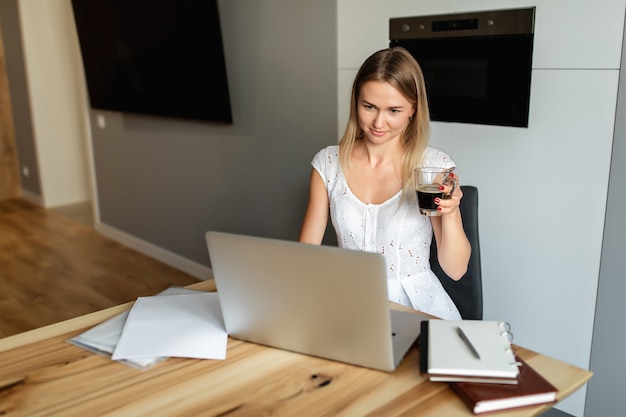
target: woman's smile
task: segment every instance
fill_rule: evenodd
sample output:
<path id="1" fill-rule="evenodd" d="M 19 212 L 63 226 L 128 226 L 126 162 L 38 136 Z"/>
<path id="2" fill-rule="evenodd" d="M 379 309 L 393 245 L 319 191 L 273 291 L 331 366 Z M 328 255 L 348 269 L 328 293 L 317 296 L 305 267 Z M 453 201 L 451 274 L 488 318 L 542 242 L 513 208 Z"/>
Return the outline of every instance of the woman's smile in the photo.
<path id="1" fill-rule="evenodd" d="M 371 81 L 367 81 L 361 88 L 359 96 L 358 109 L 358 118 L 359 124 L 367 139 L 380 141 L 382 139 L 389 141 L 398 139 L 408 124 L 409 118 L 415 111 L 414 106 L 393 86 L 387 82 Z"/>

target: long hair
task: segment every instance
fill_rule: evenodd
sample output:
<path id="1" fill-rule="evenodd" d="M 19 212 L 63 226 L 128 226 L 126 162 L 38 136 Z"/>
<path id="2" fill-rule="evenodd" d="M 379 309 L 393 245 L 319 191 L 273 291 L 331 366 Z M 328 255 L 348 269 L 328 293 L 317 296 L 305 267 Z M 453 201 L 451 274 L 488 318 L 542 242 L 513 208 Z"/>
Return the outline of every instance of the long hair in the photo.
<path id="1" fill-rule="evenodd" d="M 363 132 L 358 123 L 358 106 L 360 91 L 363 84 L 370 81 L 387 82 L 397 89 L 416 109 L 401 137 L 402 154 L 401 163 L 401 173 L 403 194 L 414 193 L 414 169 L 420 165 L 424 151 L 428 144 L 430 118 L 423 74 L 419 65 L 410 53 L 400 46 L 381 50 L 368 57 L 362 65 L 355 78 L 352 88 L 349 118 L 345 132 L 340 142 L 340 161 L 343 167 L 349 167 L 349 160 L 355 143 L 363 138 Z"/>

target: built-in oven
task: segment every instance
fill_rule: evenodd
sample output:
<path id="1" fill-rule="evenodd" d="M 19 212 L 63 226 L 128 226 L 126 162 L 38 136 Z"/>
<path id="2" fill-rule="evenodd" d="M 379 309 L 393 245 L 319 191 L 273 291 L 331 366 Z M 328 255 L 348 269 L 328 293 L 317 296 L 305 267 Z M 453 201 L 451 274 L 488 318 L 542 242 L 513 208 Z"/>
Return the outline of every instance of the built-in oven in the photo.
<path id="1" fill-rule="evenodd" d="M 528 127 L 535 10 L 531 8 L 442 15 L 395 18 L 390 19 L 390 46 L 401 46 L 410 51 L 422 68 L 425 78 L 432 121 L 439 121 L 522 127 Z"/>

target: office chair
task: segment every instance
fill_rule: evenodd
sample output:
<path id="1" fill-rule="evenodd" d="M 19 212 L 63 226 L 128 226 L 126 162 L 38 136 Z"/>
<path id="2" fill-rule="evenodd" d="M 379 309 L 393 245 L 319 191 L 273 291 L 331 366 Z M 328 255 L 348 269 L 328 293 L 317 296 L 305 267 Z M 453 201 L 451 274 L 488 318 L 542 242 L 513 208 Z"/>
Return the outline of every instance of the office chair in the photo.
<path id="1" fill-rule="evenodd" d="M 481 268 L 478 223 L 478 189 L 473 186 L 462 185 L 461 189 L 463 193 L 460 206 L 464 229 L 472 248 L 467 273 L 458 281 L 454 281 L 444 273 L 437 259 L 437 252 L 436 243 L 434 237 L 431 245 L 430 260 L 431 267 L 456 305 L 463 319 L 483 320 L 483 302 Z"/>

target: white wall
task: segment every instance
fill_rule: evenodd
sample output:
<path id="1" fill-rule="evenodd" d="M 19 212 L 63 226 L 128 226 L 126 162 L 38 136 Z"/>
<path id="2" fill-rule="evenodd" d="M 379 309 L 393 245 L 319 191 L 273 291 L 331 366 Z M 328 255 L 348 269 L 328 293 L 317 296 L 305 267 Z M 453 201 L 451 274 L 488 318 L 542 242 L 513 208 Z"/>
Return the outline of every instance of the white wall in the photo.
<path id="1" fill-rule="evenodd" d="M 589 363 L 608 181 L 625 8 L 625 0 L 594 2 L 558 0 L 513 1 L 477 0 L 432 0 L 387 2 L 383 0 L 338 0 L 338 95 L 339 110 L 338 131 L 342 133 L 348 114 L 351 83 L 362 61 L 376 50 L 388 46 L 388 18 L 396 17 L 536 6 L 535 45 L 533 56 L 530 120 L 528 129 L 433 122 L 431 144 L 450 153 L 457 163 L 461 182 L 478 186 L 480 194 L 480 229 L 486 318 L 511 321 L 516 343 L 587 369 Z M 584 413 L 585 389 L 581 389 L 556 407 L 578 417 Z M 582 198 L 582 189 L 591 194 Z"/>
<path id="2" fill-rule="evenodd" d="M 77 42 L 73 19 L 70 0 L 22 0 L 18 2 L 23 40 L 27 82 L 30 93 L 31 112 L 41 184 L 42 204 L 46 207 L 51 207 L 90 200 L 90 194 L 85 133 L 85 96 L 82 79 L 82 69 L 79 65 Z"/>

